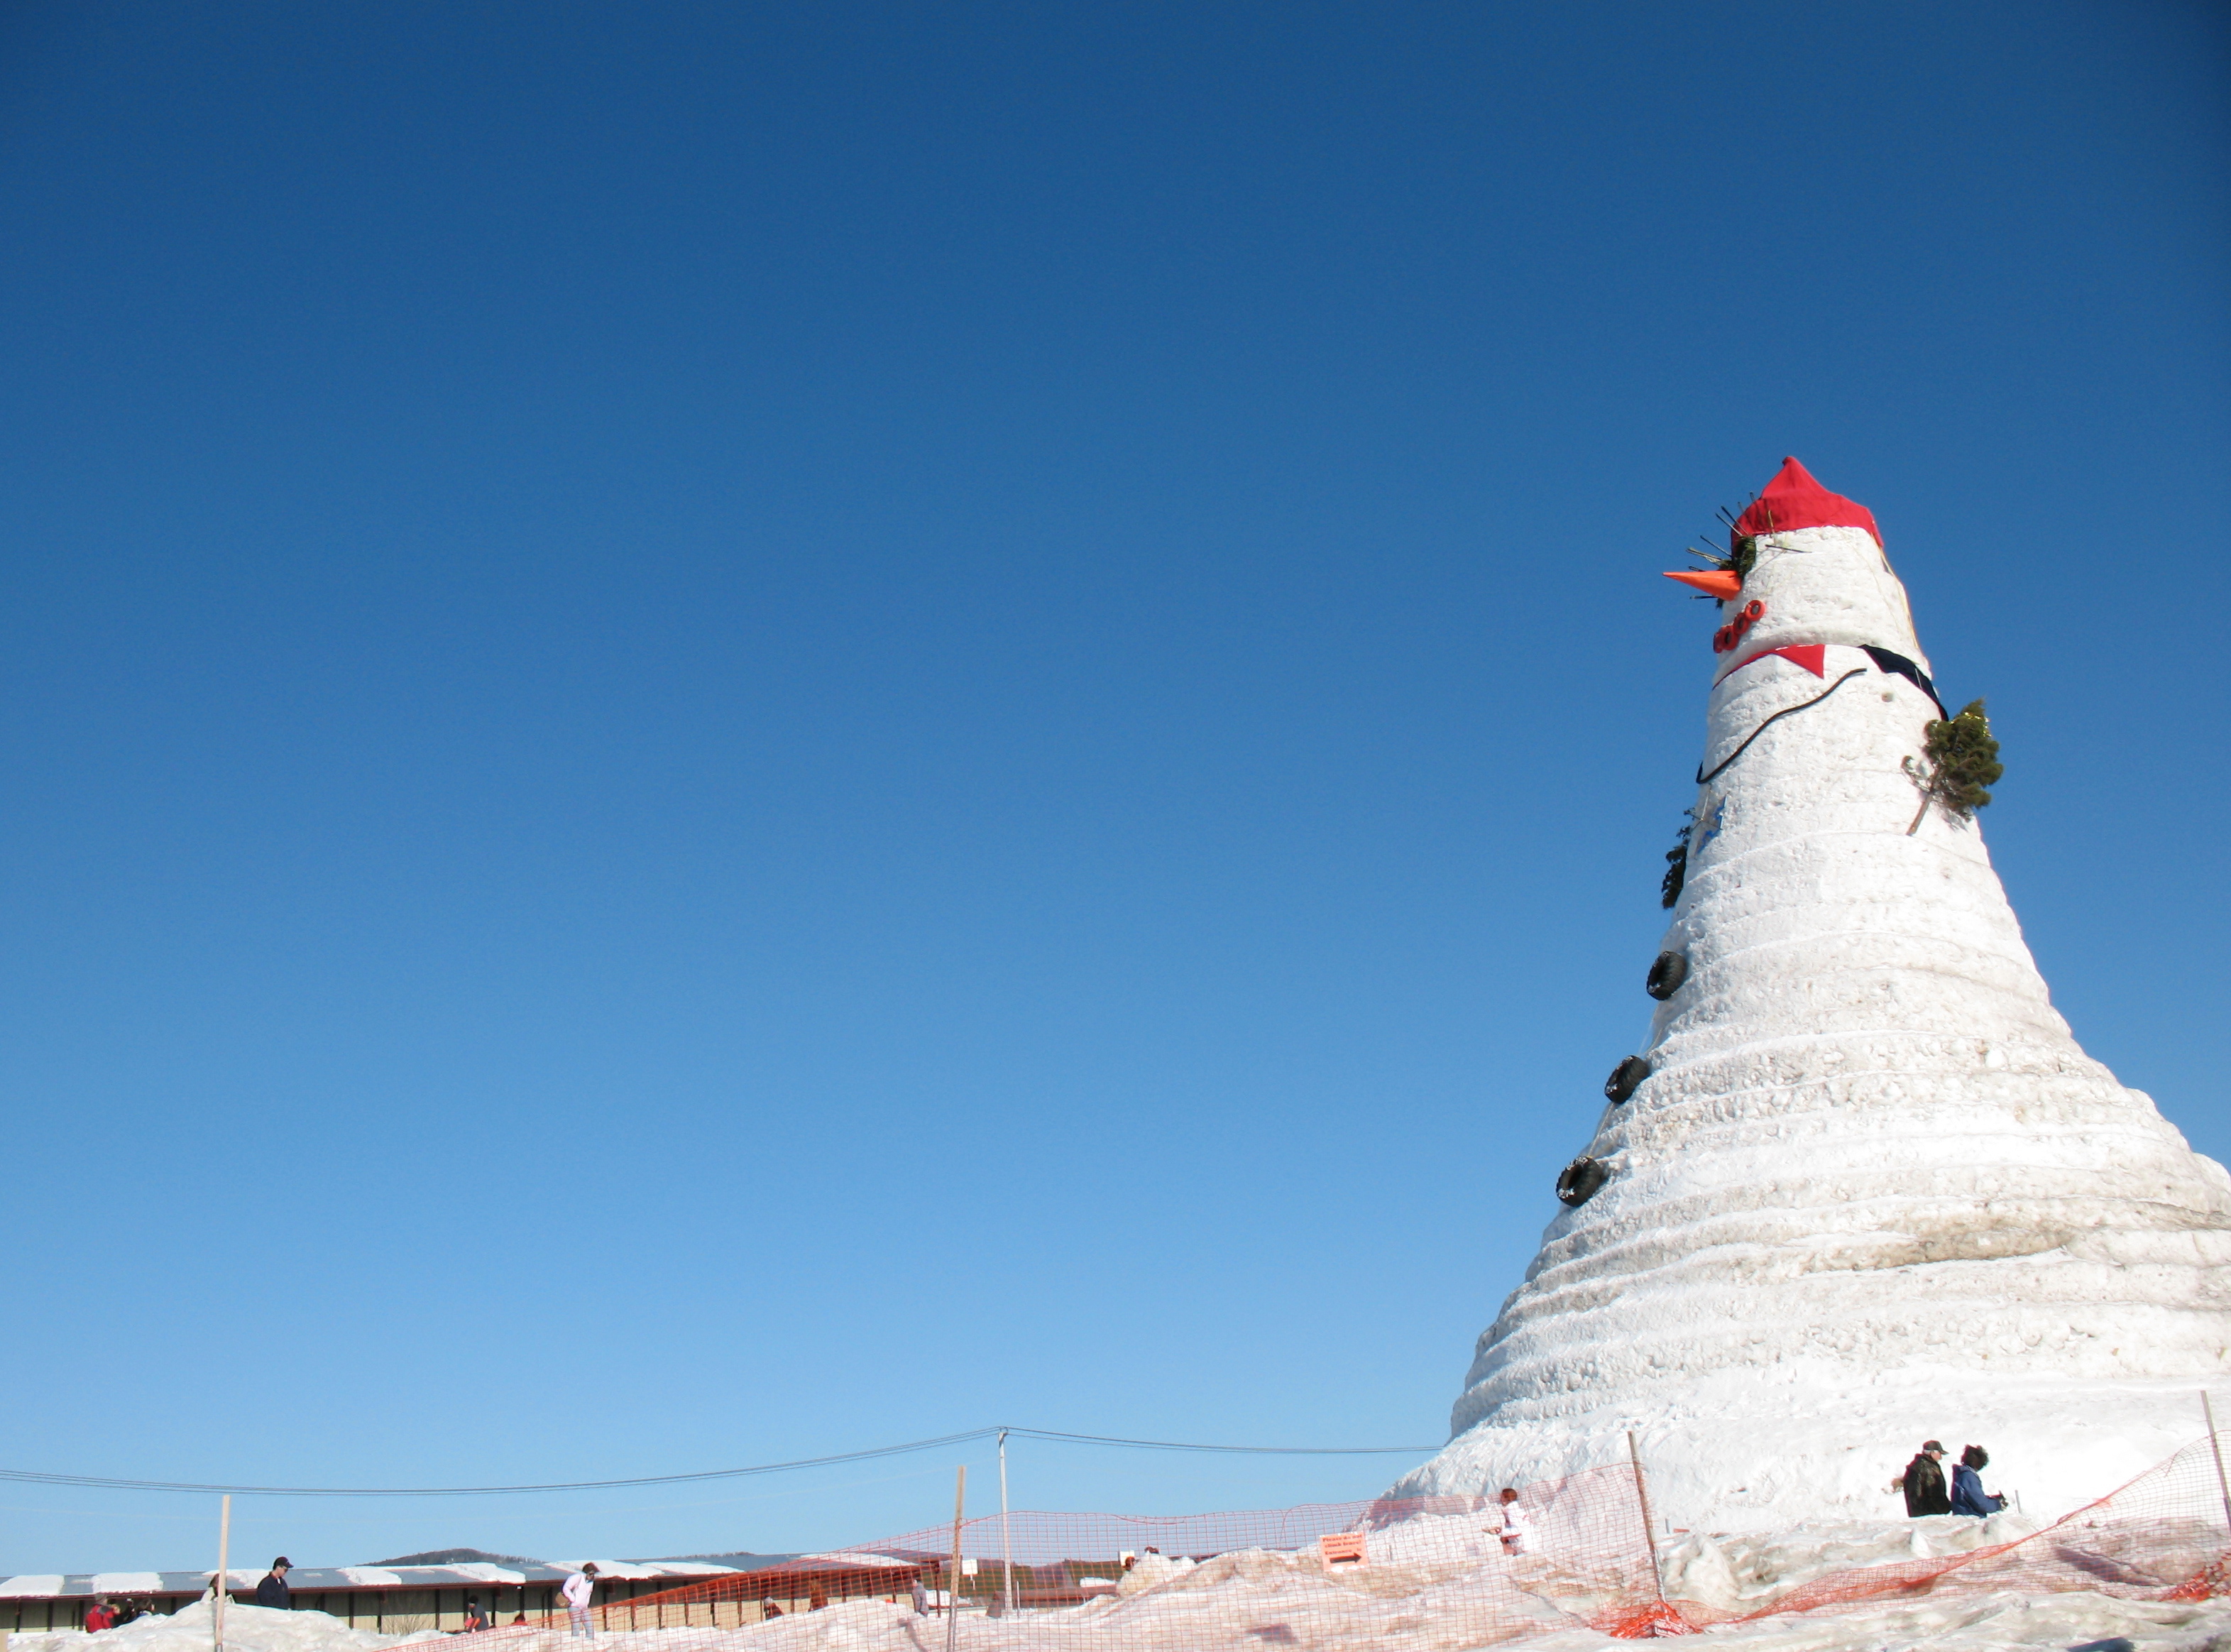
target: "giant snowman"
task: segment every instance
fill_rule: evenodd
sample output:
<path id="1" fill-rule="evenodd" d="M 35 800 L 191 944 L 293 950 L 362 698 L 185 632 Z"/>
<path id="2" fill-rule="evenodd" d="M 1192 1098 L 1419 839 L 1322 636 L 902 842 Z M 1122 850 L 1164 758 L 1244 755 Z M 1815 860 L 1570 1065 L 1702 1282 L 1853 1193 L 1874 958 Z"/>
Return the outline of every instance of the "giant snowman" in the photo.
<path id="1" fill-rule="evenodd" d="M 1825 490 L 1793 458 L 1736 525 L 1730 570 L 1685 577 L 1723 597 L 1686 878 L 1649 983 L 1662 998 L 1641 1055 L 1615 1073 L 1594 1138 L 1560 1184 L 1568 1208 L 1479 1344 L 1443 1452 L 1394 1487 L 1396 1494 L 1490 1490 L 1624 1459 L 1634 1429 L 1655 1502 L 1673 1525 L 1756 1530 L 1807 1518 L 1903 1514 L 1889 1482 L 1926 1438 L 1989 1449 L 1988 1487 L 2018 1493 L 2025 1513 L 2050 1518 L 2108 1491 L 2204 1431 L 2200 1391 L 2231 1369 L 2231 1177 L 2075 1043 L 2034 964 L 1974 820 L 1925 799 L 1925 725 L 1943 714 L 1899 583 L 1867 509 Z"/>

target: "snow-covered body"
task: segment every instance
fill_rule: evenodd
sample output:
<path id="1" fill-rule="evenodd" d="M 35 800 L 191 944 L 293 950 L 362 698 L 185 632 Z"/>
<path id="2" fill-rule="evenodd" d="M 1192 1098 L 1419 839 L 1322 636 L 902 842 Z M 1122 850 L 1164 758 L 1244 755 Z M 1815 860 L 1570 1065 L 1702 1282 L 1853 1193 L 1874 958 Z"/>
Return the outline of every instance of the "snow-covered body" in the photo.
<path id="1" fill-rule="evenodd" d="M 1925 724 L 1937 716 L 1904 593 L 1870 528 L 1845 522 L 1764 534 L 1725 619 L 1763 608 L 1717 660 L 1685 885 L 1662 948 L 1687 960 L 1686 980 L 1657 1011 L 1645 1053 L 1652 1072 L 1627 1103 L 1607 1107 L 1588 1150 L 1610 1173 L 1600 1192 L 1553 1222 L 1525 1280 L 1481 1340 L 1443 1453 L 1396 1487 L 1398 1494 L 1489 1490 L 1613 1460 L 1637 1430 L 1659 1506 L 1678 1524 L 1751 1531 L 1832 1513 L 1876 1518 L 1893 1506 L 1889 1480 L 1926 1437 L 1989 1447 L 1994 1490 L 2017 1489 L 2028 1513 L 2050 1517 L 2115 1487 L 2202 1431 L 2198 1389 L 2231 1369 L 2231 1178 L 2079 1046 L 2050 1002 L 1974 823 L 1932 806 L 1911 835 Z"/>

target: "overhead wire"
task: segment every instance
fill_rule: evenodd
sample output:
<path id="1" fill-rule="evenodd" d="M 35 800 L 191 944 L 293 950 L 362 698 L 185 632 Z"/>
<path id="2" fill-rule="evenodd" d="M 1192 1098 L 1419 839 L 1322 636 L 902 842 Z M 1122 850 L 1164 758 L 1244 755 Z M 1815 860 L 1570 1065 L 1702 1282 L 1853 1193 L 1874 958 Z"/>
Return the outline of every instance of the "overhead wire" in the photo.
<path id="1" fill-rule="evenodd" d="M 723 1469 L 579 1481 L 465 1487 L 370 1487 L 270 1486 L 182 1481 L 0 1468 L 0 1481 L 113 1490 L 309 1497 L 426 1497 L 546 1493 L 687 1483 L 789 1472 L 885 1457 L 977 1441 L 1003 1434 L 1054 1441 L 1120 1448 L 1202 1453 L 1321 1455 L 1429 1454 L 1439 1448 L 1427 1446 L 1334 1447 L 1235 1445 L 1142 1440 L 1015 1427 L 992 1426 L 917 1441 L 844 1453 Z"/>

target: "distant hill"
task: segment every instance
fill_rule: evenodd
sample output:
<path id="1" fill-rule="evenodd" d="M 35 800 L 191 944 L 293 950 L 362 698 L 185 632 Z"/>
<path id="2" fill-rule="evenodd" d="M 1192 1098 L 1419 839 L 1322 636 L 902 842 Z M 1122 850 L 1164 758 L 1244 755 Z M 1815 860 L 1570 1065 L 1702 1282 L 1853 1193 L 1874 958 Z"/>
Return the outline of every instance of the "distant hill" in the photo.
<path id="1" fill-rule="evenodd" d="M 469 1564 L 543 1564 L 530 1558 L 490 1552 L 466 1546 L 421 1552 L 365 1564 L 380 1567 Z"/>
<path id="2" fill-rule="evenodd" d="M 488 1554 L 486 1549 L 428 1549 L 422 1554 L 399 1554 L 391 1560 L 365 1560 L 365 1565 L 549 1565 L 549 1560 L 537 1560 L 523 1554 Z M 710 1565 L 728 1565 L 740 1571 L 758 1571 L 761 1568 L 799 1558 L 795 1554 L 753 1554 L 748 1548 L 736 1554 L 663 1554 L 654 1560 L 624 1560 L 624 1565 L 657 1565 L 662 1560 L 703 1560 Z"/>
<path id="3" fill-rule="evenodd" d="M 735 1552 L 728 1553 L 663 1557 L 647 1562 L 630 1562 L 633 1564 L 687 1563 L 695 1562 L 722 1565 L 746 1571 L 763 1569 L 799 1558 L 798 1553 L 766 1554 L 751 1552 Z"/>

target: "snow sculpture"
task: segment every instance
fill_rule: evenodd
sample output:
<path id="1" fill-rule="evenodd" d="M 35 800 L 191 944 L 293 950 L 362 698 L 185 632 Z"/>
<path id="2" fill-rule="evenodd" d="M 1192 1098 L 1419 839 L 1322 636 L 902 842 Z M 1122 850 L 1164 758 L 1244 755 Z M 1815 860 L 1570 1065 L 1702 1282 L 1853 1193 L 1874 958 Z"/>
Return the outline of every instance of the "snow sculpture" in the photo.
<path id="1" fill-rule="evenodd" d="M 2051 1517 L 2106 1492 L 2203 1432 L 2198 1390 L 2231 1371 L 2231 1177 L 2079 1047 L 2051 1004 L 1973 821 L 1935 806 L 1909 837 L 1920 794 L 1908 765 L 1940 709 L 1904 595 L 1866 509 L 1826 491 L 1793 459 L 1737 523 L 1730 571 L 1678 577 L 1724 596 L 1685 878 L 1662 948 L 1687 969 L 1652 1019 L 1646 1079 L 1605 1110 L 1586 1154 L 1607 1172 L 1597 1189 L 1553 1222 L 1524 1280 L 1481 1338 L 1444 1451 L 1395 1487 L 1395 1494 L 1486 1491 L 1617 1460 L 1636 1430 L 1657 1504 L 1678 1525 L 1753 1531 L 1814 1516 L 1902 1514 L 1889 1481 L 1926 1438 L 1988 1447 L 1993 1490 L 2016 1490 L 2027 1513 Z"/>

